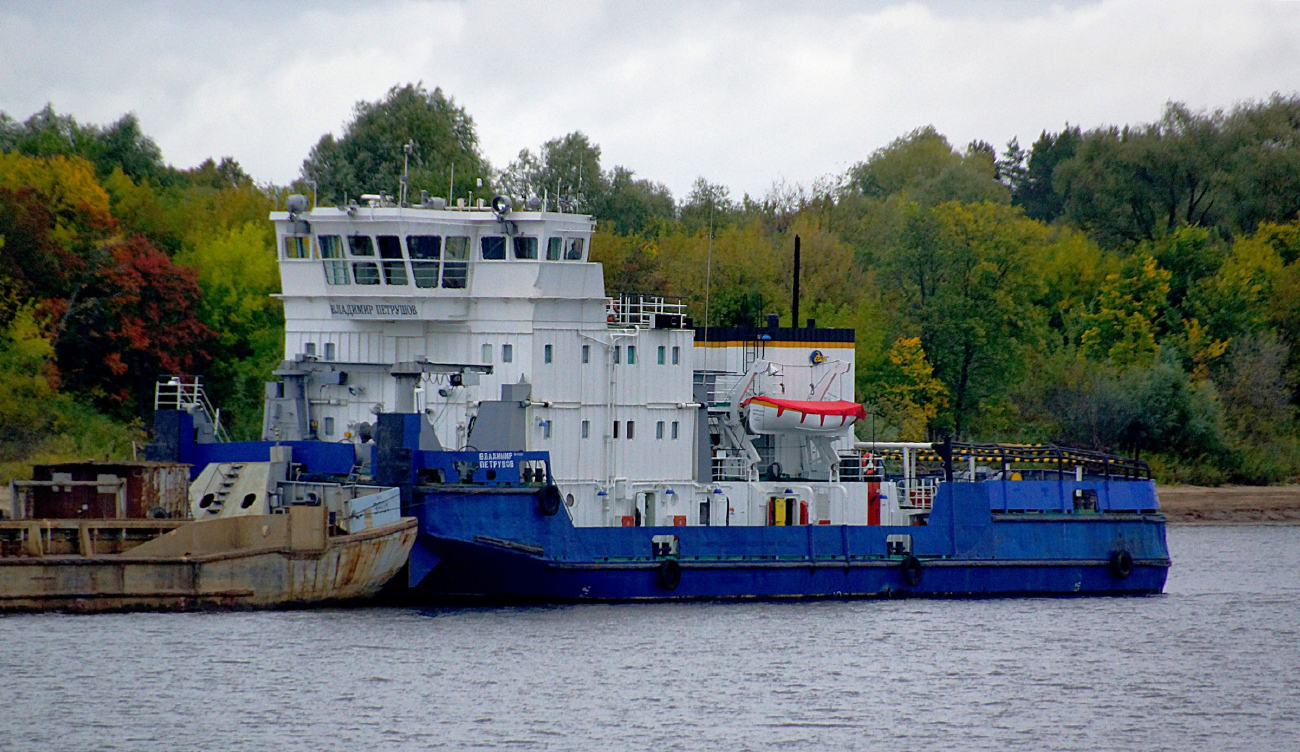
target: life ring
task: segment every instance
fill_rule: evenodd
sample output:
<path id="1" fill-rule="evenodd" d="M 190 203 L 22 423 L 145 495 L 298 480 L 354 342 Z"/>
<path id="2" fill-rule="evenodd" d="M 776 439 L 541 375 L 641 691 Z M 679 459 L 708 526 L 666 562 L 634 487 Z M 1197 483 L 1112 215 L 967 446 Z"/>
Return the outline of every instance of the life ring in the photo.
<path id="1" fill-rule="evenodd" d="M 909 586 L 916 586 L 921 582 L 923 571 L 922 565 L 919 559 L 909 553 L 900 563 L 900 571 L 903 581 Z"/>
<path id="2" fill-rule="evenodd" d="M 545 516 L 553 516 L 557 514 L 563 501 L 562 496 L 557 486 L 553 485 L 547 485 L 538 492 L 537 500 L 539 513 Z"/>
<path id="3" fill-rule="evenodd" d="M 1130 553 L 1124 550 L 1117 550 L 1111 554 L 1109 561 L 1109 568 L 1112 575 L 1121 580 L 1127 579 L 1132 574 L 1134 567 L 1133 559 Z"/>
<path id="4" fill-rule="evenodd" d="M 680 585 L 681 579 L 681 568 L 679 562 L 673 559 L 669 559 L 662 562 L 659 566 L 657 572 L 658 585 L 663 589 L 670 591 L 674 590 Z"/>

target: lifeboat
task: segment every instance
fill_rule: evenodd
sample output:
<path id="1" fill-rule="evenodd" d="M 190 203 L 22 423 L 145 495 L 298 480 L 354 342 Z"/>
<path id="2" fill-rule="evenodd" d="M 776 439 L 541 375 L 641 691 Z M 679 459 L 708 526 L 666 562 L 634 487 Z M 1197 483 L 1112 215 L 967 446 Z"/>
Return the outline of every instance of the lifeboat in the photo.
<path id="1" fill-rule="evenodd" d="M 811 401 L 793 400 L 763 396 L 755 396 L 746 400 L 742 406 L 749 406 L 749 423 L 752 430 L 764 434 L 797 432 L 821 434 L 831 434 L 838 433 L 866 416 L 862 404 L 842 400 L 826 401 Z"/>

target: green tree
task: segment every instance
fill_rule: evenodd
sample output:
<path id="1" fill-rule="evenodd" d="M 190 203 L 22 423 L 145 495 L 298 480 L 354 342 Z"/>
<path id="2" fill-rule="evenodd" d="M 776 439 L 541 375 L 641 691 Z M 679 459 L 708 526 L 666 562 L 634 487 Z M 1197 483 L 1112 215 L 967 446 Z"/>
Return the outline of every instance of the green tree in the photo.
<path id="1" fill-rule="evenodd" d="M 998 181 L 994 150 L 983 142 L 974 142 L 964 155 L 953 149 L 947 139 L 930 126 L 924 126 L 876 151 L 864 162 L 858 163 L 847 171 L 847 190 L 869 197 L 882 198 L 897 194 L 906 194 L 907 198 L 924 206 L 931 206 L 948 201 L 958 201 L 972 203 L 986 201 L 1003 203 L 1009 201 L 1009 190 Z"/>
<path id="2" fill-rule="evenodd" d="M 491 168 L 479 151 L 478 139 L 471 116 L 438 88 L 429 93 L 420 83 L 392 87 L 384 99 L 374 102 L 359 101 L 340 139 L 326 133 L 313 148 L 301 167 L 301 178 L 306 181 L 314 181 L 321 201 L 336 202 L 382 191 L 398 196 L 405 157 L 405 144 L 413 143 L 409 161 L 408 194 L 418 197 L 422 189 L 437 197 L 445 194 L 454 174 L 453 199 L 476 191 L 479 198 L 489 193 L 476 187 L 478 179 L 490 184 Z"/>
<path id="3" fill-rule="evenodd" d="M 1014 203 L 1024 208 L 1026 216 L 1046 222 L 1054 222 L 1064 212 L 1064 198 L 1055 188 L 1055 169 L 1064 161 L 1073 156 L 1081 139 L 1081 131 L 1077 126 L 1072 128 L 1067 124 L 1061 132 L 1052 134 L 1044 130 L 1032 146 L 1022 175 L 1018 175 L 1011 185 Z"/>

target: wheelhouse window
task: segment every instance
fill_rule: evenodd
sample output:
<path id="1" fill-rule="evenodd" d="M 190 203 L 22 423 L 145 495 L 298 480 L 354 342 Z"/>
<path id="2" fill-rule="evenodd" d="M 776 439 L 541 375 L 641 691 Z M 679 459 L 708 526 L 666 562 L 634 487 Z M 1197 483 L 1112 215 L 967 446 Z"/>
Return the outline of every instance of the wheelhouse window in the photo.
<path id="1" fill-rule="evenodd" d="M 348 244 L 351 255 L 357 257 L 371 257 L 375 256 L 373 240 L 370 236 L 358 235 L 348 236 Z"/>
<path id="2" fill-rule="evenodd" d="M 344 256 L 342 240 L 340 236 L 332 235 L 324 235 L 317 237 L 326 281 L 328 285 L 348 285 L 350 280 L 346 261 L 342 260 Z"/>
<path id="3" fill-rule="evenodd" d="M 437 288 L 439 283 L 439 262 L 441 254 L 441 237 L 433 234 L 423 236 L 407 236 L 407 251 L 411 261 L 411 268 L 416 286 L 420 288 Z"/>
<path id="4" fill-rule="evenodd" d="M 664 439 L 665 427 L 665 421 L 657 421 L 656 424 L 655 437 L 658 441 Z"/>
<path id="5" fill-rule="evenodd" d="M 375 262 L 353 262 L 353 274 L 356 284 L 361 285 L 380 285 L 380 276 L 378 266 Z"/>
<path id="6" fill-rule="evenodd" d="M 481 359 L 484 364 L 491 364 L 493 357 L 493 346 L 490 344 L 484 343 L 481 348 Z"/>
<path id="7" fill-rule="evenodd" d="M 621 346 L 615 346 L 613 350 L 613 362 L 615 365 L 620 364 L 621 358 Z"/>
<path id="8" fill-rule="evenodd" d="M 485 236 L 480 239 L 481 245 L 481 257 L 485 260 L 504 260 L 506 257 L 506 247 L 505 238 L 501 236 Z"/>
<path id="9" fill-rule="evenodd" d="M 445 239 L 444 257 L 442 279 L 442 287 L 450 289 L 461 289 L 467 287 L 467 279 L 469 248 L 469 237 L 463 236 L 450 236 Z"/>
<path id="10" fill-rule="evenodd" d="M 588 439 L 590 430 L 590 420 L 581 420 L 581 439 Z"/>
<path id="11" fill-rule="evenodd" d="M 562 251 L 562 239 L 558 237 L 548 237 L 546 259 L 554 261 L 560 260 Z"/>
<path id="12" fill-rule="evenodd" d="M 538 256 L 538 238 L 522 236 L 513 238 L 514 255 L 515 259 L 528 260 L 536 260 Z"/>
<path id="13" fill-rule="evenodd" d="M 657 349 L 657 365 L 665 365 L 665 346 L 659 346 Z"/>
<path id="14" fill-rule="evenodd" d="M 628 420 L 626 426 L 626 438 L 630 440 L 634 439 L 634 435 L 635 421 Z"/>
<path id="15" fill-rule="evenodd" d="M 590 362 L 590 345 L 583 345 L 581 349 L 581 361 L 584 365 Z"/>
<path id="16" fill-rule="evenodd" d="M 632 345 L 627 345 L 627 365 L 634 365 L 636 362 L 636 346 Z"/>
<path id="17" fill-rule="evenodd" d="M 565 260 L 581 260 L 583 255 L 584 240 L 581 238 L 568 238 L 565 243 Z"/>
<path id="18" fill-rule="evenodd" d="M 671 439 L 676 441 L 679 437 L 679 421 L 672 421 L 671 426 Z"/>
<path id="19" fill-rule="evenodd" d="M 552 363 L 553 359 L 553 345 L 547 343 L 544 347 L 544 362 L 548 364 Z"/>
<path id="20" fill-rule="evenodd" d="M 335 361 L 337 352 L 336 344 L 332 342 L 324 344 L 324 359 L 327 361 Z"/>
<path id="21" fill-rule="evenodd" d="M 509 363 L 513 362 L 513 345 L 509 344 L 503 344 L 501 348 L 502 362 L 505 363 Z"/>
<path id="22" fill-rule="evenodd" d="M 381 262 L 385 284 L 391 285 L 405 285 L 409 284 L 405 262 L 403 260 L 401 245 L 399 237 L 388 235 L 382 235 L 377 237 L 380 258 L 385 260 Z"/>
<path id="23" fill-rule="evenodd" d="M 284 251 L 286 259 L 311 259 L 311 236 L 284 236 Z"/>
<path id="24" fill-rule="evenodd" d="M 680 346 L 672 346 L 672 357 L 671 361 L 672 365 L 679 365 L 680 359 Z"/>

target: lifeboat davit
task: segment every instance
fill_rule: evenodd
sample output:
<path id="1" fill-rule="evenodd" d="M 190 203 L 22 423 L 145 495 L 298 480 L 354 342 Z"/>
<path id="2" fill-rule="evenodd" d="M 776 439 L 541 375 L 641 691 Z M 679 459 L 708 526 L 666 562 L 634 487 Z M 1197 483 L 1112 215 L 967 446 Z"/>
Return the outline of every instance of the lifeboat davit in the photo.
<path id="1" fill-rule="evenodd" d="M 862 404 L 842 400 L 828 401 L 814 401 L 792 400 L 755 395 L 741 404 L 749 407 L 749 423 L 752 430 L 764 434 L 798 432 L 825 434 L 838 433 L 866 416 Z"/>

